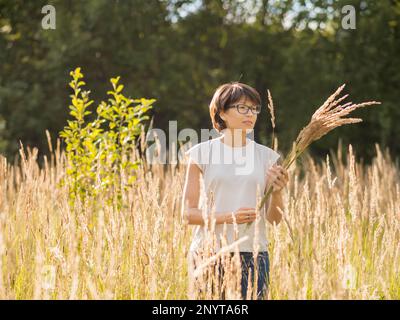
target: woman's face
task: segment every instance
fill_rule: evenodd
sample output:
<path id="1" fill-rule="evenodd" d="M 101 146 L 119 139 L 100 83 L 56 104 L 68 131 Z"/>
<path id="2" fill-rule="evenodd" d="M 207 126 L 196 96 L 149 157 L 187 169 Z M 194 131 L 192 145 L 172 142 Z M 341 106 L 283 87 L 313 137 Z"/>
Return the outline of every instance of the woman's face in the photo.
<path id="1" fill-rule="evenodd" d="M 253 112 L 241 106 L 240 110 L 248 112 L 245 114 L 240 113 L 236 107 L 228 108 L 227 110 L 220 112 L 220 117 L 224 120 L 226 125 L 228 129 L 235 129 L 250 130 L 254 129 L 255 124 L 257 119 L 257 114 L 253 114 Z M 254 109 L 256 106 L 258 104 L 244 97 L 232 105 L 245 105 L 250 107 Z"/>

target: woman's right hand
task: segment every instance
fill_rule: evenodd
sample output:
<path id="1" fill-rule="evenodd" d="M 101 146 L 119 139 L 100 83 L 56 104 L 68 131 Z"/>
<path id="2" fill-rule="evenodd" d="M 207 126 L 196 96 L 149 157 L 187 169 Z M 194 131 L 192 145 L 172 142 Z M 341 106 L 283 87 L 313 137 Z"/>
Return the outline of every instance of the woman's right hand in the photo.
<path id="1" fill-rule="evenodd" d="M 246 207 L 242 207 L 231 213 L 227 214 L 226 221 L 228 223 L 232 224 L 236 222 L 238 224 L 248 223 L 252 222 L 256 219 L 256 215 L 255 208 Z"/>

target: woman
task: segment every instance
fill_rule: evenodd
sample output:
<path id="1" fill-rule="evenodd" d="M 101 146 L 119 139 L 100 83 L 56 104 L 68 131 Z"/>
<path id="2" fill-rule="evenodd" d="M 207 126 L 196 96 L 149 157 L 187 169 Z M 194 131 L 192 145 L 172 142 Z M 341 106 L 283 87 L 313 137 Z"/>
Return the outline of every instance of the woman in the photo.
<path id="1" fill-rule="evenodd" d="M 254 288 L 254 262 L 253 251 L 257 252 L 258 277 L 257 286 L 257 299 L 265 298 L 269 280 L 269 261 L 265 228 L 265 221 L 278 224 L 282 218 L 278 207 L 283 210 L 282 190 L 288 182 L 288 172 L 282 167 L 274 164 L 280 155 L 273 150 L 255 142 L 247 137 L 248 132 L 252 132 L 261 108 L 260 94 L 253 88 L 237 81 L 218 86 L 210 104 L 210 114 L 213 126 L 222 136 L 197 144 L 185 152 L 189 157 L 185 183 L 182 208 L 184 216 L 189 224 L 197 225 L 190 248 L 189 257 L 190 288 L 193 288 L 193 271 L 196 266 L 196 262 L 206 242 L 210 245 L 208 230 L 212 230 L 215 237 L 211 241 L 216 253 L 223 245 L 228 246 L 238 240 L 242 273 L 241 278 L 241 291 L 242 299 L 246 299 L 249 272 L 251 272 L 252 287 Z M 256 214 L 257 197 L 272 184 L 273 191 L 263 209 Z M 232 255 L 235 251 L 234 246 L 229 249 Z M 212 197 L 212 210 L 209 204 Z M 223 276 L 223 270 L 219 274 Z"/>

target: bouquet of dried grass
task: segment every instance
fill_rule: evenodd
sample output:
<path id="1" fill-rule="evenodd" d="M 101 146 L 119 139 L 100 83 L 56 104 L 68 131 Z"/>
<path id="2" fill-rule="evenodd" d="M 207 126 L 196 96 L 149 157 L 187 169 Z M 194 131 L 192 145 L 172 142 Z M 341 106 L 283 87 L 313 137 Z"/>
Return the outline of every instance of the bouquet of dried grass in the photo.
<path id="1" fill-rule="evenodd" d="M 312 116 L 309 124 L 300 131 L 290 153 L 287 155 L 282 164 L 285 169 L 288 169 L 293 162 L 302 154 L 311 143 L 319 139 L 334 129 L 343 125 L 362 122 L 362 119 L 358 118 L 342 118 L 357 109 L 367 106 L 380 104 L 380 102 L 374 101 L 370 101 L 357 104 L 353 104 L 352 102 L 341 104 L 349 96 L 347 94 L 339 98 L 338 97 L 346 85 L 344 84 L 336 90 Z M 271 119 L 273 126 L 273 130 L 275 127 L 275 117 L 273 111 L 273 107 L 272 96 L 268 90 L 268 108 L 271 114 Z M 259 204 L 259 209 L 261 209 L 272 191 L 272 186 L 269 187 Z"/>

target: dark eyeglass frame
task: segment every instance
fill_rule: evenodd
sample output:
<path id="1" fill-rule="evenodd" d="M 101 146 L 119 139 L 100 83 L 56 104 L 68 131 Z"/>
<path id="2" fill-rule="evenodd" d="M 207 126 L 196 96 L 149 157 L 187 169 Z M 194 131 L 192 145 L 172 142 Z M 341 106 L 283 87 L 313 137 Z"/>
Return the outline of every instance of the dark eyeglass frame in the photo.
<path id="1" fill-rule="evenodd" d="M 243 114 L 248 114 L 249 110 L 254 114 L 256 115 L 260 113 L 261 111 L 261 105 L 257 105 L 249 106 L 245 104 L 239 103 L 240 104 L 235 104 L 227 107 L 227 109 L 232 108 L 236 108 L 238 112 L 238 113 Z M 242 113 L 244 112 L 239 111 L 239 107 L 243 106 L 241 107 L 245 106 L 247 108 L 246 112 Z M 253 111 L 253 108 L 256 107 L 256 111 Z"/>

